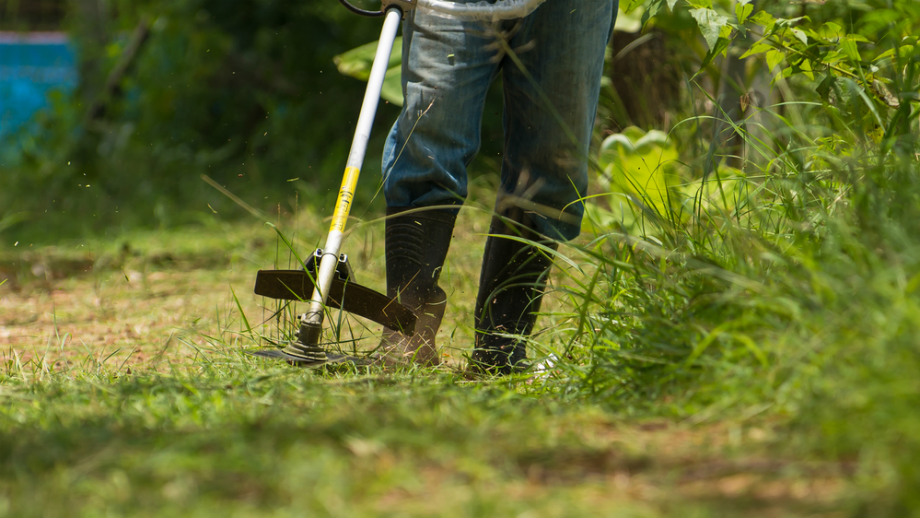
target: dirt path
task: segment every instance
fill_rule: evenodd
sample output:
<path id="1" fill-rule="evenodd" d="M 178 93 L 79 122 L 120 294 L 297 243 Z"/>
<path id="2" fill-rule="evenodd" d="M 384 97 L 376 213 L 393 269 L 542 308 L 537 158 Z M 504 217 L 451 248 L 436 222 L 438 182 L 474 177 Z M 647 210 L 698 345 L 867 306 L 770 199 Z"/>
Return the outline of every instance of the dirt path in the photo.
<path id="1" fill-rule="evenodd" d="M 134 365 L 167 359 L 171 361 L 194 356 L 194 348 L 179 346 L 178 337 L 195 340 L 194 333 L 239 320 L 232 297 L 232 291 L 248 293 L 246 272 L 229 269 L 202 269 L 180 262 L 169 268 L 147 266 L 120 268 L 96 267 L 90 262 L 77 269 L 67 269 L 73 264 L 46 260 L 45 266 L 19 265 L 17 277 L 0 287 L 0 361 L 44 358 L 46 363 L 79 361 L 89 359 Z M 255 302 L 254 298 L 243 296 L 242 301 Z M 35 271 L 43 275 L 36 278 Z"/>

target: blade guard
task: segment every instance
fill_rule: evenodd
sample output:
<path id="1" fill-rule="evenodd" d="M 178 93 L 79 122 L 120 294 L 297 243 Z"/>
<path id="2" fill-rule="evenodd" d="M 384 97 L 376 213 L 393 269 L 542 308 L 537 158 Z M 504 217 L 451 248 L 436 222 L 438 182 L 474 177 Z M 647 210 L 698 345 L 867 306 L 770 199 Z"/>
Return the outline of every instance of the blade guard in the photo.
<path id="1" fill-rule="evenodd" d="M 378 323 L 390 329 L 407 334 L 414 332 L 417 317 L 408 307 L 380 293 L 351 280 L 351 273 L 344 255 L 342 255 L 326 301 L 328 307 L 339 309 L 358 315 Z M 311 270 L 311 266 L 316 264 L 315 258 L 322 255 L 322 250 L 317 250 L 302 270 L 260 270 L 257 274 L 254 292 L 258 295 L 280 300 L 309 301 L 315 287 L 315 270 Z"/>
<path id="2" fill-rule="evenodd" d="M 251 354 L 262 357 L 283 360 L 294 366 L 305 367 L 318 367 L 330 364 L 347 363 L 357 366 L 368 366 L 373 363 L 366 358 L 357 357 L 325 351 L 320 355 L 306 355 L 302 354 L 296 349 L 285 348 L 283 349 L 264 349 L 252 351 Z"/>

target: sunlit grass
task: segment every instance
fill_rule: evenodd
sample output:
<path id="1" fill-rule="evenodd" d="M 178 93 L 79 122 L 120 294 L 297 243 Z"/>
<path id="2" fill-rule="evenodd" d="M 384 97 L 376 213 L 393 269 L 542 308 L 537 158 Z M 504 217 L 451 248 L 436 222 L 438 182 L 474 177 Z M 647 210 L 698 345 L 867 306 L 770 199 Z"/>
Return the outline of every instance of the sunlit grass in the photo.
<path id="1" fill-rule="evenodd" d="M 827 147 L 826 126 L 794 127 L 786 119 L 771 137 L 774 142 L 787 141 L 784 148 L 765 151 L 728 185 L 719 185 L 721 204 L 712 204 L 709 197 L 674 184 L 666 201 L 661 189 L 644 191 L 635 185 L 628 202 L 588 212 L 594 237 L 587 246 L 562 250 L 590 267 L 572 273 L 562 290 L 571 298 L 568 331 L 561 338 L 568 361 L 555 365 L 573 385 L 569 392 L 617 407 L 624 404 L 673 412 L 694 422 L 716 422 L 730 416 L 766 416 L 784 423 L 776 445 L 779 451 L 818 452 L 824 459 L 852 463 L 862 512 L 891 516 L 914 515 L 918 505 L 912 488 L 920 481 L 914 467 L 920 448 L 912 432 L 920 423 L 910 408 L 920 404 L 920 386 L 914 373 L 920 368 L 920 351 L 914 338 L 920 321 L 920 302 L 915 293 L 920 242 L 917 237 L 918 206 L 917 157 L 913 150 L 883 148 L 877 141 L 856 142 L 841 155 L 839 142 Z M 821 120 L 815 104 L 806 104 L 807 118 Z"/>
<path id="2" fill-rule="evenodd" d="M 513 515 L 532 512 L 545 516 L 597 515 L 632 516 L 708 515 L 717 510 L 743 512 L 764 507 L 760 484 L 775 484 L 786 497 L 771 501 L 781 515 L 837 506 L 842 475 L 836 463 L 816 467 L 791 455 L 767 466 L 775 425 L 760 415 L 752 419 L 729 411 L 700 421 L 687 420 L 687 401 L 657 399 L 651 390 L 644 405 L 638 398 L 614 397 L 586 389 L 594 368 L 584 336 L 575 341 L 579 287 L 601 284 L 600 277 L 589 277 L 582 248 L 564 248 L 550 299 L 530 346 L 533 359 L 555 355 L 559 363 L 540 375 L 469 379 L 461 370 L 470 342 L 462 337 L 472 308 L 475 272 L 489 214 L 472 206 L 451 253 L 452 264 L 443 278 L 452 291 L 452 305 L 442 336 L 453 361 L 440 368 L 306 370 L 246 355 L 267 334 L 292 331 L 268 319 L 271 305 L 249 294 L 256 268 L 294 267 L 285 244 L 274 244 L 274 228 L 227 225 L 223 240 L 198 240 L 194 232 L 164 233 L 158 246 L 155 236 L 125 236 L 139 252 L 122 266 L 114 264 L 52 283 L 58 292 L 56 325 L 39 328 L 40 347 L 9 349 L 0 368 L 0 511 L 5 515 L 211 515 L 270 516 L 285 515 Z M 359 280 L 380 289 L 382 269 L 376 221 L 355 222 L 348 243 Z M 273 223 L 293 237 L 298 254 L 310 250 L 324 226 L 322 218 L 306 213 Z M 25 281 L 13 301 L 40 300 L 44 280 Z M 107 346 L 105 329 L 114 323 L 140 325 Z M 830 481 L 795 494 L 804 479 L 798 469 Z M 726 482 L 740 472 L 750 478 L 740 486 Z M 632 300 L 623 293 L 609 299 L 615 306 Z M 153 260 L 167 250 L 173 253 L 170 261 Z M 92 320 L 94 328 L 73 324 Z"/>

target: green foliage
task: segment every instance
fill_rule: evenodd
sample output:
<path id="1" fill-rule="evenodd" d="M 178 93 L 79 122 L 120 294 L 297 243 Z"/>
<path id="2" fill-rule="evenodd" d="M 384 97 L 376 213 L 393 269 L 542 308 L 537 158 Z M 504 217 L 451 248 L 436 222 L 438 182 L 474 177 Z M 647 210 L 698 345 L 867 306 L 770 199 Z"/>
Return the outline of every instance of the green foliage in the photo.
<path id="1" fill-rule="evenodd" d="M 710 52 L 704 65 L 717 55 L 725 56 L 733 42 L 745 46 L 742 58 L 762 55 L 775 78 L 793 79 L 810 90 L 817 83 L 816 90 L 825 102 L 847 110 L 842 115 L 853 130 L 851 115 L 855 115 L 867 131 L 875 124 L 883 139 L 898 139 L 907 127 L 903 121 L 910 113 L 910 103 L 919 99 L 910 86 L 918 79 L 916 21 L 920 15 L 920 7 L 914 2 L 892 2 L 874 1 L 842 9 L 838 4 L 826 7 L 814 6 L 800 16 L 784 17 L 771 13 L 772 2 L 760 2 L 757 11 L 750 0 L 731 2 L 698 2 L 686 0 L 685 5 L 697 23 Z M 665 0 L 651 0 L 649 11 L 658 12 Z M 753 43 L 741 42 L 750 35 L 757 37 Z M 675 9 L 676 0 L 668 0 L 668 8 Z"/>
<path id="2" fill-rule="evenodd" d="M 692 218 L 714 218 L 737 217 L 737 212 L 748 204 L 749 185 L 741 171 L 722 165 L 717 172 L 695 179 L 690 169 L 681 162 L 675 142 L 660 130 L 644 131 L 633 126 L 606 138 L 599 148 L 597 165 L 603 172 L 597 184 L 606 194 L 605 201 L 587 206 L 588 214 L 584 231 L 597 233 L 605 228 L 618 227 L 630 233 L 644 234 L 649 232 L 656 234 L 657 229 L 681 226 L 688 223 Z"/>
<path id="3" fill-rule="evenodd" d="M 19 153 L 4 171 L 5 186 L 0 201 L 11 213 L 23 214 L 20 222 L 6 229 L 11 241 L 57 238 L 45 229 L 52 228 L 61 235 L 112 231 L 114 227 L 173 225 L 213 217 L 213 211 L 230 218 L 243 212 L 201 179 L 203 174 L 260 209 L 280 205 L 284 211 L 303 200 L 323 208 L 328 201 L 314 195 L 338 184 L 363 92 L 363 84 L 335 73 L 334 56 L 379 33 L 379 22 L 350 14 L 334 2 L 296 2 L 257 0 L 229 3 L 209 0 L 144 2 L 114 1 L 98 19 L 74 11 L 70 31 L 81 51 L 81 85 L 72 97 L 55 99 L 55 109 L 37 121 L 39 130 L 20 137 Z M 136 34 L 147 34 L 135 55 L 130 52 Z M 394 107 L 381 106 L 381 121 L 394 118 Z M 386 125 L 380 125 L 373 146 L 379 143 Z M 379 168 L 369 160 L 368 177 Z"/>
<path id="4" fill-rule="evenodd" d="M 360 46 L 338 55 L 334 59 L 336 66 L 341 74 L 365 81 L 369 78 L 370 72 L 377 49 L 377 42 L 375 41 Z M 381 92 L 381 97 L 387 101 L 397 106 L 402 106 L 403 100 L 401 84 L 402 38 L 396 38 L 388 64 L 388 68 Z"/>
<path id="5" fill-rule="evenodd" d="M 676 149 L 663 132 L 656 130 L 645 132 L 638 128 L 631 127 L 605 138 L 600 147 L 598 165 L 603 171 L 601 182 L 602 188 L 611 194 L 608 203 L 612 210 L 608 213 L 595 206 L 590 207 L 595 216 L 588 220 L 601 226 L 609 226 L 616 221 L 628 228 L 637 229 L 638 222 L 631 216 L 635 212 L 654 219 L 666 217 L 673 213 L 672 208 L 680 202 L 676 197 L 679 178 L 676 172 L 676 162 L 678 155 Z"/>
<path id="6" fill-rule="evenodd" d="M 579 392 L 616 404 L 663 405 L 696 421 L 717 418 L 729 410 L 748 415 L 766 411 L 787 417 L 794 439 L 785 446 L 819 453 L 831 459 L 856 461 L 857 514 L 917 516 L 918 503 L 913 488 L 920 484 L 916 467 L 920 446 L 913 432 L 920 424 L 913 409 L 920 405 L 920 351 L 914 338 L 920 323 L 920 300 L 916 295 L 920 250 L 920 184 L 917 179 L 920 100 L 920 56 L 916 49 L 920 4 L 910 1 L 809 4 L 793 12 L 779 2 L 645 2 L 646 13 L 688 12 L 695 20 L 708 50 L 700 66 L 715 69 L 723 58 L 742 57 L 750 70 L 767 70 L 782 101 L 758 106 L 745 120 L 717 112 L 713 116 L 743 140 L 744 154 L 739 169 L 722 166 L 710 173 L 688 147 L 685 132 L 709 117 L 692 117 L 671 130 L 669 137 L 640 147 L 643 132 L 633 129 L 606 139 L 599 156 L 610 190 L 607 199 L 630 199 L 624 215 L 592 208 L 588 213 L 595 239 L 582 252 L 598 271 L 572 291 L 578 325 L 564 352 L 583 361 L 567 370 Z M 708 143 L 718 156 L 720 142 Z"/>

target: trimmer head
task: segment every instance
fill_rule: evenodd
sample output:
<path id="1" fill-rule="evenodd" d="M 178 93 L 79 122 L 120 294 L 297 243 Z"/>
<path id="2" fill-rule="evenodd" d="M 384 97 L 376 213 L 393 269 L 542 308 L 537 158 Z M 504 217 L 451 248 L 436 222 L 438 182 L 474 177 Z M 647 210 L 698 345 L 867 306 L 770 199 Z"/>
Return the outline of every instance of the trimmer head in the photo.
<path id="1" fill-rule="evenodd" d="M 387 296 L 355 282 L 347 256 L 343 253 L 339 257 L 325 301 L 327 307 L 339 309 L 358 315 L 378 323 L 390 329 L 410 334 L 415 330 L 416 316 L 412 310 Z M 254 293 L 278 300 L 309 301 L 316 287 L 318 265 L 324 254 L 323 249 L 317 249 L 306 262 L 302 270 L 260 270 L 257 274 Z M 321 326 L 303 322 L 299 330 L 299 342 L 310 345 L 316 345 L 319 341 L 321 333 Z"/>
<path id="2" fill-rule="evenodd" d="M 326 302 L 327 307 L 340 309 L 363 317 L 378 323 L 390 329 L 410 334 L 415 330 L 416 315 L 407 307 L 374 290 L 356 283 L 336 278 L 332 282 Z M 262 270 L 257 273 L 255 288 L 255 294 L 279 300 L 308 301 L 314 288 L 314 276 L 304 270 Z M 318 335 L 315 341 L 307 337 L 301 337 L 304 343 L 313 344 L 318 343 Z"/>
<path id="3" fill-rule="evenodd" d="M 380 293 L 354 282 L 347 258 L 343 253 L 340 258 L 326 300 L 326 306 L 343 310 L 371 320 L 393 330 L 408 334 L 414 331 L 417 318 L 412 310 Z M 254 351 L 255 355 L 283 360 L 297 366 L 315 366 L 346 361 L 357 364 L 367 364 L 367 360 L 326 351 L 319 345 L 322 333 L 322 325 L 301 320 L 296 340 L 279 349 L 265 349 Z M 323 255 L 323 249 L 318 249 L 314 253 L 301 270 L 262 270 L 258 272 L 254 291 L 258 295 L 281 300 L 308 301 L 314 290 L 318 264 Z"/>
<path id="4" fill-rule="evenodd" d="M 372 364 L 370 360 L 362 358 L 324 351 L 320 348 L 321 357 L 312 355 L 306 356 L 290 352 L 289 346 L 282 349 L 265 349 L 253 351 L 251 354 L 263 357 L 282 360 L 294 366 L 307 367 L 318 367 L 323 365 L 339 363 L 349 363 L 360 366 Z"/>
<path id="5" fill-rule="evenodd" d="M 282 349 L 262 349 L 249 352 L 256 356 L 283 360 L 294 366 L 301 366 L 305 367 L 318 366 L 328 363 L 328 356 L 325 351 L 320 350 L 322 356 L 311 356 L 297 354 L 296 350 L 290 351 L 291 345 Z"/>

